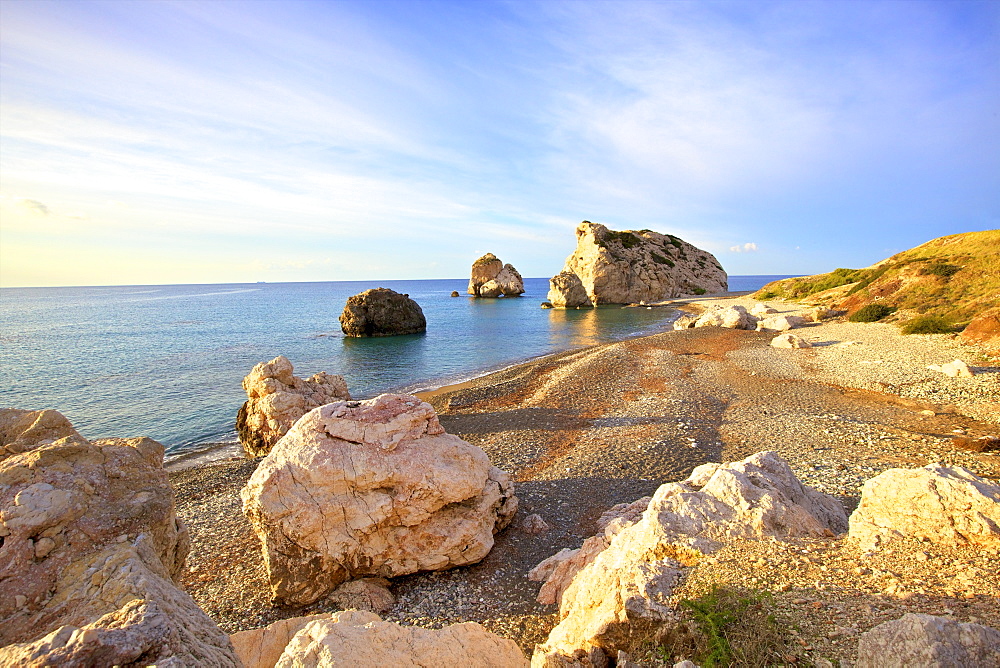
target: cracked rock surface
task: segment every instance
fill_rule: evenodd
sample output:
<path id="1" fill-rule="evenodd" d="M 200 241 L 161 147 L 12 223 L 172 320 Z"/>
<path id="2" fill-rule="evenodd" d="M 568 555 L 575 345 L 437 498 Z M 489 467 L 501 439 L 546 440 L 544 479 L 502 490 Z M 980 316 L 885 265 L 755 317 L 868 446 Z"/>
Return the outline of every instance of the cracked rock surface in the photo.
<path id="1" fill-rule="evenodd" d="M 510 475 L 492 466 L 484 451 L 443 430 L 431 406 L 410 395 L 382 395 L 369 401 L 332 403 L 304 415 L 261 463 L 242 492 L 244 510 L 260 540 L 274 600 L 285 603 L 308 604 L 322 598 L 343 581 L 370 575 L 385 577 L 445 569 L 480 561 L 494 545 L 493 534 L 509 523 L 518 505 Z"/>

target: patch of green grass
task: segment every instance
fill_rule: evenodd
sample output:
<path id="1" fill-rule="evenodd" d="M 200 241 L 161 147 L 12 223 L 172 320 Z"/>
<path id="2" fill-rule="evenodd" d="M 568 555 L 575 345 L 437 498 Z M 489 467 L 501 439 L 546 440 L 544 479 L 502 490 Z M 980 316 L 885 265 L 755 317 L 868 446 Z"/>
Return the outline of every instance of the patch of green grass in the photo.
<path id="1" fill-rule="evenodd" d="M 904 323 L 900 328 L 903 334 L 920 334 L 951 333 L 956 330 L 955 325 L 948 319 L 942 316 L 928 315 L 918 316 Z"/>
<path id="2" fill-rule="evenodd" d="M 882 304 L 869 304 L 859 309 L 848 318 L 852 322 L 876 322 L 896 311 L 896 308 Z"/>

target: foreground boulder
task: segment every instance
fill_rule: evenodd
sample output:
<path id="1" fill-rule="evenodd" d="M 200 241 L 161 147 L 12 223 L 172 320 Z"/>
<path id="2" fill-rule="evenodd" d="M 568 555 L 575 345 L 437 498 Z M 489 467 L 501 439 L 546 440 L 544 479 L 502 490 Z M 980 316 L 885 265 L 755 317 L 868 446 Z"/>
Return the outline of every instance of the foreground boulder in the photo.
<path id="1" fill-rule="evenodd" d="M 20 451 L 0 459 L 0 564 L 4 595 L 0 596 L 0 649 L 0 665 L 105 665 L 180 661 L 183 665 L 238 666 L 228 638 L 172 580 L 181 571 L 189 546 L 188 532 L 175 513 L 173 492 L 162 468 L 163 446 L 149 438 L 85 440 L 57 412 L 0 411 L 5 450 L 13 443 Z M 30 443 L 32 434 L 45 436 L 42 442 Z M 68 434 L 52 442 L 49 438 L 56 432 Z"/>
<path id="2" fill-rule="evenodd" d="M 426 331 L 426 319 L 419 305 L 406 294 L 401 294 L 387 288 L 375 288 L 363 292 L 349 298 L 339 319 L 343 333 L 350 337 L 377 337 L 420 333 Z"/>
<path id="3" fill-rule="evenodd" d="M 456 624 L 439 629 L 429 629 L 383 621 L 374 613 L 350 610 L 331 614 L 322 614 L 280 621 L 264 629 L 242 632 L 232 637 L 246 668 L 296 668 L 302 666 L 320 668 L 347 665 L 358 668 L 457 666 L 476 668 L 527 668 L 529 663 L 515 642 L 498 636 L 471 622 Z"/>
<path id="4" fill-rule="evenodd" d="M 770 343 L 771 347 L 781 348 L 798 349 L 811 348 L 812 344 L 798 336 L 790 333 L 786 333 L 776 336 Z"/>
<path id="5" fill-rule="evenodd" d="M 979 624 L 963 623 L 949 619 L 925 614 L 908 613 L 900 619 L 882 623 L 859 637 L 857 667 L 862 668 L 929 668 L 951 666 L 966 668 L 994 668 L 1000 665 L 1000 631 Z"/>
<path id="6" fill-rule="evenodd" d="M 522 277 L 511 264 L 503 264 L 493 253 L 488 253 L 475 261 L 472 267 L 467 293 L 479 297 L 496 298 L 502 295 L 508 297 L 520 296 L 525 291 Z"/>
<path id="7" fill-rule="evenodd" d="M 269 362 L 257 364 L 243 380 L 243 389 L 247 392 L 248 399 L 238 412 L 236 425 L 240 440 L 248 457 L 259 457 L 267 454 L 280 437 L 284 435 L 301 416 L 320 405 L 351 398 L 345 381 L 342 376 L 320 372 L 304 380 L 294 376 L 292 363 L 285 356 L 279 356 Z"/>
<path id="8" fill-rule="evenodd" d="M 300 605 L 318 600 L 343 581 L 366 576 L 392 577 L 422 571 L 444 569 L 480 561 L 493 546 L 493 534 L 510 522 L 517 507 L 511 476 L 491 465 L 485 452 L 443 430 L 431 406 L 410 395 L 382 395 L 370 401 L 333 403 L 317 408 L 300 419 L 263 460 L 242 492 L 244 510 L 261 542 L 274 600 Z"/>
<path id="9" fill-rule="evenodd" d="M 722 293 L 727 290 L 727 275 L 713 255 L 675 237 L 647 230 L 615 232 L 600 224 L 584 221 L 576 228 L 577 248 L 567 259 L 562 272 L 551 279 L 548 300 L 556 307 L 595 306 L 603 304 L 624 304 L 660 301 L 686 294 Z"/>
<path id="10" fill-rule="evenodd" d="M 847 529 L 847 517 L 839 500 L 802 485 L 779 455 L 765 451 L 731 464 L 707 464 L 696 468 L 686 480 L 659 487 L 639 520 L 631 524 L 627 514 L 620 518 L 608 545 L 578 572 L 562 594 L 559 614 L 560 620 L 544 644 L 538 646 L 532 660 L 532 666 L 559 665 L 577 653 L 592 653 L 596 650 L 613 657 L 629 634 L 629 627 L 638 620 L 660 624 L 677 616 L 668 599 L 688 567 L 694 566 L 700 558 L 721 548 L 727 540 L 837 535 Z"/>
<path id="11" fill-rule="evenodd" d="M 859 506 L 850 517 L 850 537 L 859 540 L 863 546 L 871 548 L 894 538 L 905 537 L 946 545 L 973 545 L 1000 550 L 1000 484 L 981 478 L 964 468 L 929 465 L 919 469 L 890 469 L 864 483 Z"/>

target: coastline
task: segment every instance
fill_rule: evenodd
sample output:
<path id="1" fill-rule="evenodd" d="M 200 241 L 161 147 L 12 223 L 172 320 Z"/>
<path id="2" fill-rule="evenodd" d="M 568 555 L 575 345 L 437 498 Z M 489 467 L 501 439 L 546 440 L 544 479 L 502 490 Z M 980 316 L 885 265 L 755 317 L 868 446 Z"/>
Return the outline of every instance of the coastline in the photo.
<path id="1" fill-rule="evenodd" d="M 984 477 L 1000 480 L 1000 454 L 968 452 L 955 447 L 956 429 L 971 437 L 999 433 L 1000 418 L 965 414 L 983 412 L 981 397 L 997 392 L 1000 366 L 988 366 L 975 349 L 942 336 L 904 337 L 893 327 L 832 321 L 795 330 L 817 344 L 809 350 L 778 350 L 767 345 L 775 334 L 711 328 L 664 332 L 545 356 L 466 381 L 421 393 L 435 408 L 446 430 L 484 449 L 495 465 L 514 474 L 522 507 L 513 525 L 497 535 L 494 550 L 477 565 L 398 578 L 391 585 L 398 602 L 383 616 L 405 623 L 436 627 L 459 621 L 476 621 L 517 642 L 529 653 L 556 621 L 555 608 L 534 601 L 538 587 L 525 574 L 541 560 L 592 535 L 597 517 L 610 506 L 650 494 L 662 483 L 680 479 L 702 462 L 738 460 L 761 450 L 777 450 L 803 483 L 837 497 L 849 512 L 857 505 L 862 482 L 889 468 L 921 466 L 933 462 L 963 466 Z M 744 582 L 754 574 L 754 564 L 768 562 L 768 577 L 780 583 L 774 597 L 790 622 L 820 634 L 809 640 L 819 653 L 851 659 L 855 650 L 820 636 L 827 612 L 793 603 L 808 598 L 849 609 L 851 627 L 864 631 L 880 618 L 868 609 L 925 612 L 947 605 L 961 619 L 1000 626 L 998 579 L 980 578 L 959 592 L 918 556 L 911 570 L 894 570 L 908 587 L 929 593 L 888 603 L 871 589 L 873 580 L 851 571 L 863 557 L 850 546 L 832 539 L 796 547 L 827 555 L 836 568 L 814 573 L 778 544 L 734 545 L 730 557 L 706 568 L 689 586 L 700 587 L 708 577 Z M 259 627 L 282 618 L 336 609 L 328 600 L 302 608 L 272 608 L 259 545 L 241 511 L 239 493 L 258 461 L 239 458 L 169 472 L 177 493 L 178 512 L 191 529 L 193 548 L 182 582 L 198 603 L 228 632 Z M 972 379 L 950 378 L 924 369 L 927 354 L 939 364 L 960 355 L 982 371 Z M 982 569 L 992 555 L 938 550 L 941 559 Z M 536 512 L 553 528 L 539 535 L 525 530 L 522 519 Z M 747 297 L 700 297 L 679 306 L 693 310 Z M 924 543 L 904 549 L 938 554 Z M 793 311 L 794 305 L 774 302 L 778 310 Z"/>

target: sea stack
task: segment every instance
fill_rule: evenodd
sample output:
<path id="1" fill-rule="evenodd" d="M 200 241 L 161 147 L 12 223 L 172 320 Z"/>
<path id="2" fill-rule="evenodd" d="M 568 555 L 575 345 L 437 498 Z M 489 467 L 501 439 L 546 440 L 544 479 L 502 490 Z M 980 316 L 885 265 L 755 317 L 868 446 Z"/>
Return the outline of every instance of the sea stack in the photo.
<path id="1" fill-rule="evenodd" d="M 493 253 L 488 253 L 475 261 L 472 266 L 470 280 L 467 293 L 479 297 L 494 298 L 502 296 L 510 297 L 519 296 L 525 292 L 522 276 L 511 264 L 503 264 Z"/>
<path id="2" fill-rule="evenodd" d="M 577 248 L 567 259 L 562 272 L 551 279 L 548 300 L 556 307 L 598 306 L 604 304 L 624 304 L 659 301 L 684 295 L 725 292 L 728 286 L 726 273 L 714 256 L 672 235 L 664 235 L 647 229 L 636 231 L 613 231 L 602 225 L 584 221 L 576 228 Z"/>
<path id="3" fill-rule="evenodd" d="M 426 331 L 426 319 L 419 305 L 406 294 L 401 294 L 387 288 L 374 288 L 349 298 L 339 319 L 344 335 L 352 337 L 377 337 L 421 333 Z"/>

